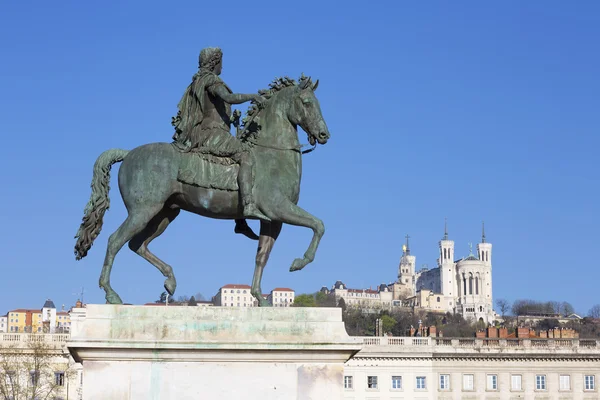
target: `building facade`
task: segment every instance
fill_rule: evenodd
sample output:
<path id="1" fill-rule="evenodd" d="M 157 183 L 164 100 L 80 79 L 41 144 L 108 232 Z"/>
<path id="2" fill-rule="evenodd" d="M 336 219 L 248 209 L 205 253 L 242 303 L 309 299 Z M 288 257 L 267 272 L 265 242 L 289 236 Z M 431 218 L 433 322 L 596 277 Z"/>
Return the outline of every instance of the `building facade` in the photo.
<path id="1" fill-rule="evenodd" d="M 237 307 L 252 307 L 257 306 L 257 301 L 250 292 L 251 286 L 243 284 L 227 284 L 220 288 L 218 292 L 213 299 L 214 306 Z"/>
<path id="2" fill-rule="evenodd" d="M 52 300 L 48 299 L 41 309 L 17 309 L 9 311 L 6 316 L 6 332 L 11 333 L 67 333 L 70 329 L 71 324 L 69 312 L 63 311 L 57 311 Z"/>
<path id="3" fill-rule="evenodd" d="M 243 284 L 227 284 L 220 288 L 218 292 L 213 298 L 213 303 L 215 306 L 234 307 L 258 307 L 258 302 L 251 293 L 251 286 Z M 272 306 L 279 307 L 287 307 L 294 303 L 295 291 L 289 288 L 275 288 L 268 294 L 262 294 L 262 297 L 269 302 Z"/>
<path id="4" fill-rule="evenodd" d="M 275 307 L 289 307 L 293 304 L 294 300 L 295 294 L 294 290 L 287 288 L 274 288 L 270 293 L 267 298 L 270 304 Z"/>
<path id="5" fill-rule="evenodd" d="M 0 398 L 5 399 L 45 399 L 62 400 L 71 399 L 82 400 L 83 366 L 75 362 L 67 349 L 66 344 L 71 334 L 27 333 L 1 333 L 0 338 L 0 363 L 2 371 L 0 382 Z"/>
<path id="6" fill-rule="evenodd" d="M 372 309 L 388 308 L 392 306 L 395 298 L 394 293 L 393 284 L 388 285 L 382 284 L 376 289 L 355 289 L 349 288 L 341 281 L 337 281 L 330 290 L 327 287 L 323 286 L 320 291 L 328 295 L 334 296 L 338 302 L 340 298 L 343 299 L 347 306 L 365 308 L 365 309 L 374 308 Z"/>
<path id="7" fill-rule="evenodd" d="M 600 376 L 600 341 L 575 339 L 530 339 L 466 338 L 366 337 L 357 339 L 363 342 L 364 348 L 345 364 L 343 380 L 345 400 L 388 400 L 411 399 L 421 400 L 446 399 L 496 399 L 500 400 L 525 399 L 600 399 L 597 380 Z"/>

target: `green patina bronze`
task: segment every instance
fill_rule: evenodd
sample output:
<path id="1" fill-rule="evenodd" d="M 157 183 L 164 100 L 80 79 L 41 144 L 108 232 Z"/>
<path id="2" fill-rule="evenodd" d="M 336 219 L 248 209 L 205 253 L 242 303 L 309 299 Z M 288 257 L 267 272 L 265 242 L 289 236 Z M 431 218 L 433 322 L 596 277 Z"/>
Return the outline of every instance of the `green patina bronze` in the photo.
<path id="1" fill-rule="evenodd" d="M 175 130 L 172 143 L 150 143 L 130 150 L 110 149 L 100 155 L 94 165 L 91 197 L 84 211 L 84 216 L 76 237 L 75 254 L 78 260 L 85 257 L 102 228 L 104 214 L 109 207 L 109 186 L 111 165 L 122 161 L 118 176 L 120 192 L 128 212 L 127 218 L 109 239 L 99 284 L 105 290 L 107 303 L 120 304 L 122 300 L 110 285 L 110 274 L 116 253 L 125 245 L 152 264 L 166 277 L 165 289 L 173 296 L 177 283 L 172 268 L 149 251 L 148 244 L 162 233 L 182 209 L 212 219 L 236 220 L 235 232 L 259 239 L 251 292 L 262 307 L 268 304 L 262 297 L 261 284 L 263 269 L 284 223 L 313 229 L 313 238 L 304 256 L 293 261 L 289 271 L 299 270 L 313 261 L 324 230 L 323 222 L 298 206 L 302 166 L 302 152 L 297 133 L 298 125 L 306 132 L 311 145 L 326 144 L 330 136 L 315 94 L 318 83 L 303 75 L 297 82 L 287 77 L 274 80 L 267 89 L 255 94 L 234 94 L 220 77 L 223 53 L 217 48 L 208 48 L 201 51 L 199 70 L 186 90 L 178 106 L 178 114 L 172 120 Z M 248 101 L 252 103 L 241 125 L 238 113 L 231 113 L 231 104 L 240 104 Z M 245 222 L 247 218 L 260 220 L 260 236 L 256 237 Z M 231 124 L 236 127 L 237 136 L 230 135 Z"/>

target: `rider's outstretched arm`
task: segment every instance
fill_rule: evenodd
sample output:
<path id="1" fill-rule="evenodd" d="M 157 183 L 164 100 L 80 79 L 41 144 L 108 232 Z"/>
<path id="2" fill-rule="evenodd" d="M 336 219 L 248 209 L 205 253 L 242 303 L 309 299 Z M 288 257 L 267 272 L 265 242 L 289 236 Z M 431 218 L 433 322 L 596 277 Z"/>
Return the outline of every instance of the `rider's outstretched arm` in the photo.
<path id="1" fill-rule="evenodd" d="M 213 96 L 217 96 L 229 104 L 240 104 L 257 98 L 260 96 L 257 94 L 239 94 L 231 93 L 222 85 L 214 85 L 208 89 Z"/>

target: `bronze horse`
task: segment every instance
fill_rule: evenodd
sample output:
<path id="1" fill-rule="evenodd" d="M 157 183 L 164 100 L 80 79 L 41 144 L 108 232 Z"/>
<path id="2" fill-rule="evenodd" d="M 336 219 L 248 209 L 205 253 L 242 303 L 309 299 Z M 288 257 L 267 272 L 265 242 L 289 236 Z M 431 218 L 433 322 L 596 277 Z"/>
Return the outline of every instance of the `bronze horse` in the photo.
<path id="1" fill-rule="evenodd" d="M 182 209 L 209 218 L 229 220 L 243 218 L 238 191 L 212 189 L 184 183 L 177 179 L 182 157 L 198 157 L 180 152 L 170 143 L 150 143 L 130 150 L 110 149 L 100 155 L 94 165 L 91 197 L 84 211 L 84 217 L 76 237 L 75 254 L 78 260 L 86 256 L 102 227 L 104 213 L 109 207 L 109 183 L 111 165 L 123 161 L 118 174 L 119 189 L 128 213 L 127 218 L 109 238 L 99 284 L 105 291 L 107 303 L 121 304 L 122 300 L 110 285 L 110 275 L 115 256 L 126 242 L 129 248 L 155 266 L 166 278 L 164 285 L 170 295 L 175 294 L 176 280 L 171 266 L 162 261 L 148 249 L 149 243 L 162 234 Z M 244 136 L 253 146 L 256 163 L 253 191 L 257 206 L 271 221 L 260 220 L 260 234 L 251 291 L 261 306 L 269 305 L 262 296 L 261 283 L 263 271 L 283 223 L 311 228 L 314 234 L 310 244 L 303 257 L 293 260 L 290 271 L 300 270 L 313 261 L 324 230 L 323 222 L 298 206 L 302 166 L 302 155 L 297 133 L 297 125 L 305 131 L 311 144 L 325 144 L 330 136 L 315 93 L 318 84 L 303 76 L 297 83 L 289 78 L 277 79 L 265 93 L 267 101 L 252 117 L 253 125 L 259 127 L 257 132 L 249 132 Z"/>

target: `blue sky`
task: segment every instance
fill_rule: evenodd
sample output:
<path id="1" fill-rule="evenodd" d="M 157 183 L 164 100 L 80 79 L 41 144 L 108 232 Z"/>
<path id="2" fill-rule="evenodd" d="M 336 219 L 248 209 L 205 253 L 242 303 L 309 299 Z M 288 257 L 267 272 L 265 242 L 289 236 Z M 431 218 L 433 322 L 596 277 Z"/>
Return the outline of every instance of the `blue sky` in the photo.
<path id="1" fill-rule="evenodd" d="M 332 137 L 329 143 L 305 157 L 300 205 L 324 221 L 327 230 L 314 263 L 297 273 L 287 272 L 293 258 L 303 255 L 312 234 L 307 229 L 285 226 L 264 273 L 263 292 L 283 285 L 301 292 L 312 292 L 341 280 L 351 287 L 367 287 L 395 280 L 405 234 L 411 234 L 411 249 L 419 265 L 434 266 L 446 216 L 457 256 L 468 256 L 468 243 L 480 241 L 481 220 L 485 220 L 488 241 L 493 244 L 494 298 L 570 301 L 581 314 L 600 301 L 596 291 L 600 273 L 596 263 L 600 230 L 598 160 L 600 4 L 591 1 L 565 2 L 398 2 L 344 3 L 301 1 L 291 6 L 278 2 L 211 2 L 89 2 L 71 1 L 49 2 L 5 1 L 0 6 L 0 130 L 4 142 L 0 149 L 2 277 L 0 281 L 0 312 L 19 307 L 41 307 L 47 297 L 69 308 L 77 299 L 76 292 L 85 287 L 85 302 L 105 302 L 97 284 L 108 237 L 126 217 L 113 170 L 111 209 L 106 213 L 104 228 L 87 258 L 76 263 L 73 253 L 74 238 L 89 196 L 92 167 L 97 156 L 109 147 L 132 148 L 148 142 L 170 141 L 176 105 L 196 68 L 200 48 L 218 45 L 225 51 L 223 77 L 236 92 L 256 92 L 277 76 L 308 74 L 321 81 L 317 94 Z M 154 252 L 173 266 L 179 285 L 176 295 L 201 293 L 210 298 L 223 283 L 251 283 L 256 243 L 232 233 L 234 224 L 183 213 L 152 246 Z M 152 266 L 125 247 L 116 258 L 111 284 L 126 302 L 141 303 L 158 299 L 165 278 Z"/>

